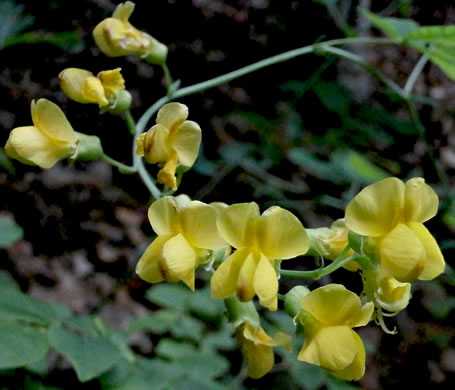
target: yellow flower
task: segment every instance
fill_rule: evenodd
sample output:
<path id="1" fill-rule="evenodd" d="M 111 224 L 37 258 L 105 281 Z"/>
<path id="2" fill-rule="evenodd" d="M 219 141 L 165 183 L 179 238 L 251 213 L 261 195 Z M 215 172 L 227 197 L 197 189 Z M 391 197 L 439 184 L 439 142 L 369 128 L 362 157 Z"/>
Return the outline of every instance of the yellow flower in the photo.
<path id="1" fill-rule="evenodd" d="M 257 204 L 253 202 L 232 205 L 220 211 L 217 221 L 217 225 L 220 236 L 237 250 L 218 267 L 211 280 L 211 292 L 213 298 L 226 298 L 236 292 L 238 297 L 242 301 L 249 301 L 257 294 L 262 305 L 272 310 L 277 310 L 278 279 L 272 261 L 292 258 L 306 253 L 309 246 L 306 231 L 298 219 L 288 211 L 276 206 L 271 207 L 260 216 Z"/>
<path id="2" fill-rule="evenodd" d="M 190 168 L 194 163 L 198 154 L 201 141 L 201 130 L 198 124 L 192 121 L 186 120 L 188 116 L 188 107 L 179 103 L 167 103 L 158 111 L 156 124 L 136 140 L 137 144 L 137 155 L 143 156 L 149 164 L 164 163 L 164 167 L 159 171 L 157 179 L 159 183 L 165 184 L 172 189 L 177 189 L 177 182 L 175 176 L 176 169 L 180 164 Z"/>
<path id="3" fill-rule="evenodd" d="M 241 349 L 242 353 L 248 362 L 248 376 L 255 379 L 262 377 L 272 369 L 274 365 L 274 355 L 272 347 L 277 346 L 288 346 L 290 342 L 290 336 L 279 331 L 272 339 L 261 327 L 256 328 L 247 322 L 245 322 L 238 327 L 237 328 L 235 333 L 237 342 Z"/>
<path id="4" fill-rule="evenodd" d="M 391 277 L 400 282 L 411 282 L 416 279 L 425 280 L 430 280 L 444 272 L 445 262 L 436 241 L 423 224 L 437 213 L 438 207 L 438 198 L 435 192 L 427 185 L 422 178 L 414 178 L 405 183 L 396 178 L 388 178 L 367 187 L 360 192 L 347 206 L 345 220 L 349 229 L 361 235 L 369 237 L 368 244 L 380 262 L 380 278 L 386 278 Z"/>
<path id="5" fill-rule="evenodd" d="M 129 23 L 129 19 L 135 7 L 134 2 L 128 1 L 118 5 L 112 17 L 104 20 L 95 27 L 93 34 L 96 43 L 100 50 L 106 55 L 112 57 L 131 55 L 136 55 L 147 60 L 148 62 L 156 64 L 161 64 L 165 62 L 168 50 L 167 47 L 148 34 L 137 29 Z"/>
<path id="6" fill-rule="evenodd" d="M 363 376 L 365 369 L 365 350 L 361 339 L 351 328 L 366 325 L 370 320 L 375 306 L 370 302 L 362 306 L 358 296 L 341 285 L 337 284 L 330 284 L 317 289 L 305 295 L 301 301 L 301 311 L 297 316 L 295 320 L 304 327 L 304 344 L 298 356 L 298 360 L 321 366 L 335 376 L 344 380 L 357 380 Z"/>
<path id="7" fill-rule="evenodd" d="M 32 122 L 34 126 L 19 127 L 12 130 L 5 146 L 6 153 L 12 158 L 16 159 L 25 164 L 32 165 L 36 165 L 42 168 L 49 168 L 56 164 L 60 159 L 70 157 L 76 153 L 78 144 L 78 138 L 63 112 L 58 106 L 46 99 L 40 99 L 36 102 L 32 100 L 31 107 Z"/>
<path id="8" fill-rule="evenodd" d="M 119 93 L 125 89 L 125 82 L 120 72 L 120 68 L 101 72 L 95 77 L 91 72 L 83 69 L 75 68 L 67 68 L 59 74 L 60 85 L 65 94 L 71 99 L 80 103 L 96 103 L 101 107 L 114 104 Z"/>
<path id="9" fill-rule="evenodd" d="M 198 201 L 190 201 L 186 199 L 182 202 L 177 198 L 166 196 L 153 203 L 149 208 L 148 217 L 153 229 L 158 236 L 148 247 L 138 262 L 136 271 L 142 279 L 152 283 L 156 283 L 164 280 L 174 283 L 182 280 L 190 289 L 194 290 L 195 268 L 208 259 L 209 251 L 223 248 L 228 245 L 218 235 L 216 227 L 217 210 L 211 206 Z"/>

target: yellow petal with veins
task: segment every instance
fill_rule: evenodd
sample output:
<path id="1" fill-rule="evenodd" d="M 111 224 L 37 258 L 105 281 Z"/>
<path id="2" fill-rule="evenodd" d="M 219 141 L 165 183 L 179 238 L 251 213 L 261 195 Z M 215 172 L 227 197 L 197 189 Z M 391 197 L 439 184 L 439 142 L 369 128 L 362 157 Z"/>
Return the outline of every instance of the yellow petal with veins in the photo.
<path id="1" fill-rule="evenodd" d="M 306 295 L 302 300 L 301 305 L 304 310 L 314 316 L 317 320 L 325 325 L 345 325 L 352 327 L 365 325 L 371 318 L 374 307 L 371 303 L 367 304 L 362 307 L 359 297 L 354 293 L 346 289 L 343 285 L 337 284 L 329 284 L 329 285 L 318 288 Z"/>
<path id="2" fill-rule="evenodd" d="M 259 216 L 259 208 L 257 204 L 253 202 L 250 203 L 241 203 L 232 205 L 220 211 L 217 221 L 217 225 L 220 236 L 235 248 L 250 246 L 255 235 L 254 227 L 250 222 Z"/>
<path id="3" fill-rule="evenodd" d="M 170 159 L 166 161 L 165 166 L 158 172 L 157 179 L 158 183 L 164 184 L 172 190 L 177 190 L 177 180 L 175 176 L 176 170 L 178 163 L 178 159 L 177 155 L 173 155 Z"/>
<path id="4" fill-rule="evenodd" d="M 194 272 L 196 265 L 196 254 L 192 246 L 188 242 L 183 235 L 179 233 L 165 242 L 162 249 L 162 258 L 161 271 L 164 273 L 169 272 L 170 276 L 183 281 L 190 289 L 194 291 L 194 279 L 195 277 Z"/>
<path id="5" fill-rule="evenodd" d="M 310 338 L 306 338 L 304 345 L 298 356 L 298 360 L 318 365 L 334 373 L 345 369 L 352 365 L 358 354 L 364 353 L 363 344 L 361 349 L 357 341 L 355 332 L 349 327 L 344 325 L 336 326 L 324 327 L 320 329 Z"/>
<path id="6" fill-rule="evenodd" d="M 158 112 L 157 116 L 156 123 L 168 128 L 171 132 L 175 130 L 187 119 L 188 115 L 188 108 L 186 105 L 179 103 L 174 102 L 163 105 Z"/>
<path id="7" fill-rule="evenodd" d="M 145 134 L 144 138 L 140 137 L 137 140 L 137 145 L 142 140 L 143 143 L 142 148 L 146 161 L 153 164 L 167 161 L 170 157 L 170 153 L 169 149 L 167 145 L 167 141 L 169 134 L 169 129 L 163 126 L 158 124 L 149 129 Z M 138 146 L 137 154 L 140 149 Z"/>
<path id="8" fill-rule="evenodd" d="M 62 158 L 70 157 L 76 150 L 76 145 L 63 141 L 56 140 L 48 137 L 36 127 L 32 126 L 26 126 L 13 129 L 9 136 L 5 149 L 9 156 L 25 163 L 36 165 L 42 168 L 49 168 L 56 164 Z"/>
<path id="9" fill-rule="evenodd" d="M 437 195 L 432 188 L 425 184 L 424 178 L 413 178 L 406 182 L 405 187 L 405 200 L 403 214 L 404 212 L 404 220 L 418 222 L 422 223 L 430 219 L 435 216 L 438 210 L 439 200 Z"/>
<path id="10" fill-rule="evenodd" d="M 37 101 L 32 101 L 31 108 L 32 120 L 34 125 L 45 135 L 51 140 L 62 141 L 71 144 L 75 144 L 77 141 L 77 137 L 71 125 L 63 112 L 57 105 L 46 99 L 40 99 Z"/>
<path id="11" fill-rule="evenodd" d="M 425 251 L 425 254 L 423 262 L 423 269 L 418 278 L 421 280 L 432 280 L 445 271 L 445 262 L 440 249 L 436 241 L 425 226 L 420 223 L 415 222 L 411 222 L 406 225 L 416 234 L 423 246 Z"/>
<path id="12" fill-rule="evenodd" d="M 165 235 L 161 235 L 155 238 L 155 240 L 149 245 L 144 253 L 141 257 L 136 267 L 136 273 L 144 280 L 151 283 L 155 283 L 160 282 L 164 280 L 164 276 L 161 271 L 160 265 L 161 251 L 164 245 L 169 239 L 173 237 L 173 234 L 169 234 Z"/>
<path id="13" fill-rule="evenodd" d="M 218 234 L 216 226 L 217 212 L 215 208 L 211 206 L 198 201 L 193 201 L 180 211 L 180 218 L 182 231 L 187 240 L 195 247 L 216 250 L 227 246 L 227 244 Z"/>
<path id="14" fill-rule="evenodd" d="M 253 282 L 257 264 L 252 253 L 250 253 L 243 262 L 242 266 L 240 268 L 237 282 L 237 286 L 236 290 L 238 299 L 243 302 L 250 301 L 254 297 L 255 293 Z"/>
<path id="15" fill-rule="evenodd" d="M 365 370 L 365 350 L 361 339 L 354 331 L 352 335 L 354 339 L 355 347 L 358 352 L 353 361 L 349 366 L 339 371 L 331 372 L 332 375 L 340 379 L 345 380 L 357 380 L 361 378 L 364 374 Z"/>
<path id="16" fill-rule="evenodd" d="M 346 226 L 354 232 L 364 236 L 377 237 L 384 235 L 391 231 L 399 221 L 403 210 L 405 189 L 403 182 L 395 178 L 387 178 L 365 188 L 349 203 L 346 209 L 345 220 Z"/>
<path id="17" fill-rule="evenodd" d="M 227 298 L 236 292 L 239 272 L 242 265 L 249 253 L 249 249 L 241 249 L 234 252 L 232 255 L 222 262 L 213 275 L 211 279 L 211 296 L 216 299 Z"/>
<path id="18" fill-rule="evenodd" d="M 177 154 L 180 163 L 188 167 L 192 166 L 197 158 L 201 141 L 201 130 L 198 124 L 192 121 L 184 121 L 181 125 L 177 127 L 175 131 L 170 134 L 169 141 L 170 146 Z"/>
<path id="19" fill-rule="evenodd" d="M 404 224 L 398 224 L 380 243 L 380 277 L 392 277 L 401 282 L 411 282 L 417 279 L 422 272 L 424 266 L 425 254 L 425 250 L 421 241 L 414 231 Z"/>
<path id="20" fill-rule="evenodd" d="M 272 311 L 277 311 L 277 305 L 278 281 L 276 272 L 269 259 L 264 256 L 262 256 L 257 266 L 256 271 L 254 277 L 254 289 L 256 293 L 260 300 L 260 304 L 266 307 Z"/>
<path id="21" fill-rule="evenodd" d="M 71 99 L 77 102 L 82 103 L 93 103 L 93 99 L 90 98 L 82 94 L 83 85 L 86 79 L 90 77 L 94 77 L 91 72 L 83 69 L 75 68 L 68 68 L 60 72 L 59 76 L 60 85 L 64 93 Z"/>
<path id="22" fill-rule="evenodd" d="M 135 3 L 130 1 L 127 1 L 123 3 L 118 4 L 114 12 L 112 17 L 120 20 L 126 23 L 130 17 L 133 12 L 135 7 Z"/>
<path id="23" fill-rule="evenodd" d="M 257 237 L 259 246 L 261 250 L 270 260 L 281 259 L 288 259 L 307 253 L 309 246 L 309 242 L 307 234 L 301 222 L 290 212 L 277 206 L 273 206 L 264 212 L 257 221 Z"/>
<path id="24" fill-rule="evenodd" d="M 110 70 L 100 72 L 97 76 L 101 82 L 103 87 L 106 98 L 110 101 L 114 100 L 118 93 L 125 89 L 125 81 L 123 77 L 120 72 L 121 68 Z"/>
<path id="25" fill-rule="evenodd" d="M 106 98 L 103 86 L 100 80 L 94 76 L 90 76 L 84 80 L 81 90 L 81 94 L 88 101 L 97 103 L 100 107 L 108 104 L 109 103 Z"/>
<path id="26" fill-rule="evenodd" d="M 176 202 L 171 196 L 166 196 L 154 202 L 149 208 L 148 213 L 148 217 L 153 229 L 158 235 L 171 234 L 171 233 L 175 234 L 180 231 L 180 225 Z"/>

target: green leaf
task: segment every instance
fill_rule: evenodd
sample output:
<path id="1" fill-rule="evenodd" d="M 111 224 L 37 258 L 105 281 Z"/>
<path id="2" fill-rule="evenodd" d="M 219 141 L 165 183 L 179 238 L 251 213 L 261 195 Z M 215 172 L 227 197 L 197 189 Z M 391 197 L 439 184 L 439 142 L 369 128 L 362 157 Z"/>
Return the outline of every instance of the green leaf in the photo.
<path id="1" fill-rule="evenodd" d="M 393 39 L 395 39 L 402 42 L 405 41 L 410 33 L 420 27 L 418 24 L 412 20 L 408 19 L 403 19 L 387 17 L 381 17 L 363 9 L 362 8 L 361 12 L 374 26 L 380 30 L 386 35 Z"/>
<path id="2" fill-rule="evenodd" d="M 178 284 L 163 284 L 159 285 L 155 285 L 149 289 L 146 293 L 146 298 L 157 305 L 166 308 L 185 310 L 187 307 L 187 303 L 192 297 L 192 291 L 182 285 Z"/>
<path id="3" fill-rule="evenodd" d="M 201 341 L 201 350 L 204 352 L 213 352 L 217 350 L 232 350 L 236 348 L 236 344 L 234 340 L 233 332 L 234 330 L 232 324 L 227 322 L 223 322 L 222 328 L 216 332 L 212 332 L 203 337 Z"/>
<path id="4" fill-rule="evenodd" d="M 0 147 L 0 167 L 4 168 L 7 171 L 11 174 L 14 174 L 15 170 L 15 169 L 14 165 L 10 159 L 6 154 L 3 148 Z"/>
<path id="5" fill-rule="evenodd" d="M 294 380 L 302 389 L 311 390 L 316 390 L 320 389 L 322 385 L 326 383 L 327 376 L 323 369 L 318 366 L 298 361 L 295 355 L 287 351 L 280 351 L 280 354 L 286 357 L 286 361 L 288 362 L 289 366 L 289 371 Z"/>
<path id="6" fill-rule="evenodd" d="M 170 331 L 173 336 L 179 338 L 186 338 L 190 339 L 194 341 L 200 341 L 203 336 L 204 330 L 204 324 L 200 321 L 190 316 L 182 314 L 180 318 L 173 325 Z"/>
<path id="7" fill-rule="evenodd" d="M 117 363 L 121 357 L 120 351 L 109 341 L 100 337 L 91 337 L 82 335 L 58 325 L 52 325 L 49 331 L 49 338 L 51 346 L 58 352 L 69 359 L 73 365 L 79 380 L 84 382 L 94 378 L 113 367 Z"/>
<path id="8" fill-rule="evenodd" d="M 193 294 L 193 298 L 189 302 L 189 306 L 191 311 L 195 313 L 204 318 L 215 318 L 222 315 L 225 310 L 225 306 L 222 300 L 216 300 L 211 298 L 209 287 L 201 290 L 196 290 Z"/>
<path id="9" fill-rule="evenodd" d="M 385 171 L 371 163 L 369 160 L 362 155 L 354 151 L 343 151 L 333 154 L 332 159 L 334 165 L 340 167 L 347 178 L 363 184 L 369 184 L 390 177 Z"/>
<path id="10" fill-rule="evenodd" d="M 13 1 L 7 0 L 1 1 L 0 24 L 0 48 L 2 48 L 4 44 L 7 39 L 14 36 L 33 24 L 34 20 L 34 17 L 29 15 L 23 15 L 24 5 L 18 5 Z"/>
<path id="11" fill-rule="evenodd" d="M 430 60 L 441 68 L 446 74 L 450 79 L 455 80 L 455 47 L 451 47 L 439 45 L 435 45 L 427 49 L 420 49 L 420 51 L 428 56 Z"/>
<path id="12" fill-rule="evenodd" d="M 58 304 L 52 304 L 36 300 L 23 293 L 17 288 L 12 287 L 11 282 L 8 289 L 2 289 L 0 296 L 0 316 L 3 318 L 7 318 L 24 321 L 36 324 L 47 325 L 57 322 L 69 317 L 71 314 L 66 306 Z"/>
<path id="13" fill-rule="evenodd" d="M 356 386 L 354 386 L 348 382 L 340 380 L 331 376 L 327 376 L 327 390 L 355 390 L 360 388 Z"/>
<path id="14" fill-rule="evenodd" d="M 11 219 L 0 215 L 0 249 L 5 248 L 19 240 L 23 239 L 23 229 Z"/>
<path id="15" fill-rule="evenodd" d="M 198 378 L 179 378 L 172 382 L 172 387 L 168 388 L 174 390 L 182 389 L 189 390 L 229 390 L 230 387 L 211 380 L 207 379 L 203 376 Z"/>
<path id="16" fill-rule="evenodd" d="M 321 160 L 303 148 L 298 148 L 289 149 L 288 156 L 289 160 L 295 164 L 300 166 L 307 172 L 317 177 L 328 180 L 334 183 L 341 183 L 339 172 L 334 168 L 330 162 L 324 161 Z"/>
<path id="17" fill-rule="evenodd" d="M 161 339 L 156 348 L 156 353 L 161 356 L 171 359 L 177 359 L 182 356 L 185 357 L 191 354 L 196 353 L 196 347 L 190 343 L 178 342 L 172 339 Z"/>
<path id="18" fill-rule="evenodd" d="M 428 26 L 420 27 L 409 32 L 405 37 L 407 41 L 421 41 L 428 44 L 440 44 L 448 46 L 455 46 L 455 25 L 450 25 L 446 26 Z"/>
<path id="19" fill-rule="evenodd" d="M 181 354 L 174 362 L 190 376 L 193 378 L 213 378 L 218 377 L 227 372 L 230 366 L 228 361 L 223 357 L 219 355 L 209 353 L 205 353 L 198 351 Z"/>
<path id="20" fill-rule="evenodd" d="M 129 325 L 127 331 L 128 334 L 132 334 L 145 331 L 151 331 L 156 334 L 162 334 L 170 330 L 178 320 L 180 312 L 173 310 L 168 310 L 160 310 L 151 315 L 144 316 L 138 317 L 132 320 Z"/>
<path id="21" fill-rule="evenodd" d="M 22 324 L 16 321 L 6 319 L 2 317 L 0 324 L 0 369 L 20 367 L 39 361 L 46 355 L 49 347 L 46 333 L 44 330 Z"/>
<path id="22" fill-rule="evenodd" d="M 47 32 L 43 33 L 33 32 L 29 32 L 19 35 L 10 38 L 4 42 L 3 48 L 14 45 L 21 44 L 39 44 L 44 43 L 52 45 L 70 53 L 76 54 L 82 52 L 84 48 L 84 42 L 80 39 L 78 31 L 70 31 L 51 33 Z"/>

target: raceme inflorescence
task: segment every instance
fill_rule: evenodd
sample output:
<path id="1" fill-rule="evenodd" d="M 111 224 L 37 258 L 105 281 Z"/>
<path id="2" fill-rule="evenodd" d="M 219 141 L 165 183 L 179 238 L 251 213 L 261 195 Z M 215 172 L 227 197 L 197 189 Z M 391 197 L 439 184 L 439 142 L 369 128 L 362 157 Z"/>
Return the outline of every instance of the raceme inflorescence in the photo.
<path id="1" fill-rule="evenodd" d="M 363 376 L 365 369 L 365 350 L 362 340 L 353 328 L 364 326 L 373 320 L 389 333 L 382 315 L 396 314 L 404 309 L 411 298 L 411 283 L 417 280 L 432 280 L 444 271 L 445 263 L 437 242 L 424 225 L 438 211 L 438 196 L 423 178 L 412 178 L 404 184 L 400 179 L 391 177 L 369 185 L 357 194 L 346 207 L 345 217 L 334 222 L 330 227 L 306 229 L 296 216 L 284 208 L 273 206 L 261 213 L 256 202 L 232 204 L 217 203 L 207 204 L 184 195 L 172 196 L 178 189 L 184 173 L 192 167 L 198 156 L 203 133 L 197 123 L 188 119 L 189 111 L 187 106 L 174 100 L 219 84 L 227 80 L 222 77 L 181 89 L 172 80 L 166 65 L 167 47 L 129 22 L 135 4 L 128 1 L 117 6 L 113 15 L 95 26 L 93 36 L 100 51 L 110 57 L 131 55 L 162 67 L 167 81 L 167 95 L 151 106 L 136 125 L 130 113 L 131 96 L 125 88 L 125 81 L 119 68 L 101 71 L 95 76 L 90 69 L 68 68 L 59 73 L 60 86 L 68 98 L 80 103 L 97 104 L 102 112 L 109 112 L 123 117 L 133 137 L 133 165 L 126 165 L 104 154 L 100 138 L 75 132 L 61 109 L 49 100 L 40 99 L 31 103 L 32 126 L 18 127 L 12 130 L 5 147 L 6 153 L 20 162 L 48 169 L 62 159 L 79 160 L 106 160 L 124 173 L 138 173 L 154 199 L 148 210 L 148 218 L 156 236 L 139 259 L 136 270 L 141 279 L 151 283 L 167 282 L 174 283 L 182 282 L 194 291 L 197 272 L 203 271 L 209 274 L 212 299 L 225 299 L 227 316 L 235 329 L 235 338 L 248 364 L 248 375 L 253 378 L 263 377 L 274 365 L 273 347 L 291 348 L 291 336 L 280 332 L 270 335 L 262 328 L 259 313 L 254 302 L 256 297 L 263 310 L 280 311 L 279 299 L 285 300 L 284 309 L 296 324 L 297 337 L 303 336 L 297 360 L 320 366 L 339 379 L 356 380 Z M 311 291 L 303 286 L 296 286 L 285 294 L 279 294 L 281 278 L 318 279 L 342 267 L 361 274 L 364 288 L 358 295 L 340 284 L 331 283 Z M 333 262 L 313 271 L 295 271 L 283 269 L 287 259 L 299 258 L 303 263 L 307 260 L 301 256 L 316 256 Z M 156 178 L 151 177 L 143 162 L 159 167 Z M 146 129 L 147 121 L 156 113 L 156 124 Z M 253 70 L 243 69 L 239 76 Z M 301 51 L 302 55 L 315 49 Z"/>

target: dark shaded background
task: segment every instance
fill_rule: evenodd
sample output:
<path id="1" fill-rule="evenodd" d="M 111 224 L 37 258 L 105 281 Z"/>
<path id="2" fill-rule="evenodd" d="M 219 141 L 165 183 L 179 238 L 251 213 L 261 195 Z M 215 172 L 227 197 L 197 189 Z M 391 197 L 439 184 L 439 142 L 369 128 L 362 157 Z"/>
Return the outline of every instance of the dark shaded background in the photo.
<path id="1" fill-rule="evenodd" d="M 389 174 L 403 178 L 422 176 L 441 194 L 450 195 L 442 198 L 441 213 L 427 224 L 442 247 L 447 263 L 451 265 L 455 244 L 451 194 L 455 162 L 453 122 L 455 86 L 435 65 L 427 64 L 415 87 L 415 93 L 435 99 L 420 108 L 428 143 L 434 147 L 436 159 L 449 178 L 449 193 L 444 190 L 409 117 L 405 104 L 371 76 L 353 65 L 328 56 L 308 55 L 257 72 L 208 91 L 179 100 L 190 108 L 190 119 L 199 123 L 203 132 L 203 151 L 197 165 L 185 176 L 179 192 L 204 201 L 244 202 L 256 200 L 263 209 L 277 203 L 297 214 L 306 227 L 326 226 L 343 215 L 345 205 L 367 182 L 320 168 L 314 161 L 336 164 L 331 157 L 349 148 L 361 154 Z M 0 267 L 12 274 L 24 290 L 41 299 L 68 304 L 76 313 L 100 312 L 107 322 L 118 326 L 125 319 L 143 312 L 145 284 L 133 273 L 138 257 L 153 233 L 145 216 L 151 199 L 137 175 L 123 176 L 103 162 L 79 163 L 70 166 L 65 161 L 47 171 L 14 163 L 14 171 L 0 170 L 0 211 L 13 216 L 26 233 L 23 240 L 0 253 Z M 324 40 L 343 37 L 347 34 L 378 34 L 357 16 L 356 6 L 387 16 L 408 17 L 423 25 L 455 23 L 455 8 L 446 1 L 362 1 L 339 1 L 337 18 L 316 1 L 280 1 L 156 0 L 138 1 L 131 22 L 169 46 L 168 65 L 173 76 L 185 86 L 211 78 L 281 52 Z M 133 98 L 132 114 L 137 120 L 147 107 L 165 94 L 161 70 L 131 57 L 106 58 L 95 46 L 90 33 L 97 23 L 112 13 L 118 3 L 105 0 L 65 1 L 29 1 L 22 1 L 24 13 L 36 17 L 27 31 L 52 32 L 76 30 L 81 44 L 64 49 L 50 44 L 17 44 L 0 51 L 0 144 L 4 144 L 12 128 L 31 124 L 30 100 L 44 97 L 60 104 L 76 131 L 99 135 L 106 153 L 128 164 L 131 160 L 130 136 L 121 118 L 108 114 L 98 115 L 98 106 L 70 102 L 59 89 L 57 74 L 66 67 L 81 67 L 95 72 L 120 67 Z M 428 388 L 453 388 L 455 368 L 453 274 L 449 274 L 429 283 L 416 283 L 410 307 L 390 322 L 398 327 L 399 335 L 389 337 L 373 326 L 359 332 L 369 345 L 367 371 L 359 386 L 368 389 L 393 389 L 418 385 Z M 402 85 L 420 56 L 404 47 L 368 47 L 350 48 Z M 346 282 L 353 290 L 360 288 L 359 276 L 340 270 L 332 280 Z M 311 154 L 313 164 L 299 164 L 290 151 L 297 148 Z M 252 385 L 267 389 L 267 378 Z M 301 267 L 301 260 L 294 260 L 289 266 Z M 53 384 L 62 386 L 57 371 Z"/>

